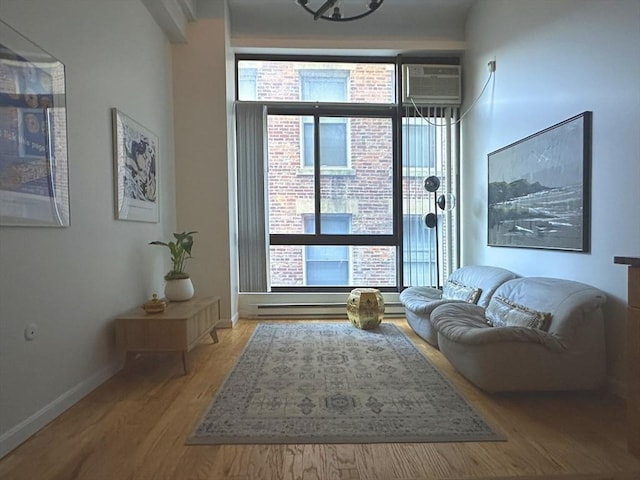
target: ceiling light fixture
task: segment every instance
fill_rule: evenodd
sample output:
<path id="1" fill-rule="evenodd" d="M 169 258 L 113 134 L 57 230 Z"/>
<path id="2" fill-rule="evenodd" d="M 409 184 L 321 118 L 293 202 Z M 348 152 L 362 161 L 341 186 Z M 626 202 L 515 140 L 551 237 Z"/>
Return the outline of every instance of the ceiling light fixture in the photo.
<path id="1" fill-rule="evenodd" d="M 364 0 L 364 11 L 360 13 L 346 14 L 351 11 L 345 7 L 346 13 L 341 10 L 342 3 L 349 3 L 344 0 L 325 0 L 325 2 L 312 0 L 296 0 L 297 3 L 308 12 L 313 15 L 314 20 L 322 19 L 330 21 L 335 21 L 340 22 L 356 20 L 364 17 L 376 11 L 382 4 L 385 0 Z M 316 4 L 321 5 L 316 9 L 312 8 L 309 4 Z M 328 14 L 328 11 L 333 8 L 332 13 Z"/>

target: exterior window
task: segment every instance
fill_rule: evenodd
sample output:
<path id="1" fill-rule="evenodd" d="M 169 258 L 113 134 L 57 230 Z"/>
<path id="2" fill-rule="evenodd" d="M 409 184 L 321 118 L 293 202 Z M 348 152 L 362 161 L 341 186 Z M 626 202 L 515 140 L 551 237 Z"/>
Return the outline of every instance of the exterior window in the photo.
<path id="1" fill-rule="evenodd" d="M 436 127 L 432 126 L 420 119 L 420 123 L 413 118 L 409 119 L 403 119 L 402 134 L 402 143 L 403 147 L 402 152 L 402 166 L 406 168 L 433 168 L 435 165 L 436 150 L 435 139 Z"/>
<path id="2" fill-rule="evenodd" d="M 348 71 L 326 70 L 305 70 L 300 72 L 301 92 L 301 100 L 308 102 L 346 102 L 348 97 L 347 91 L 348 83 Z M 343 118 L 331 118 L 323 117 L 320 124 L 320 166 L 343 167 L 348 167 L 347 140 L 347 120 Z M 303 166 L 312 168 L 314 156 L 314 125 L 312 117 L 303 117 Z"/>
<path id="3" fill-rule="evenodd" d="M 306 246 L 305 250 L 306 260 L 306 285 L 311 286 L 327 285 L 332 286 L 343 286 L 349 284 L 349 246 Z M 322 218 L 321 229 L 324 234 L 349 234 L 351 220 L 349 215 L 330 215 L 324 214 Z M 304 227 L 305 233 L 314 233 L 314 215 L 306 215 L 304 219 Z"/>
<path id="4" fill-rule="evenodd" d="M 348 84 L 349 72 L 345 70 L 326 70 L 300 70 L 301 92 L 301 100 L 307 102 L 346 102 L 348 97 L 347 90 Z"/>
<path id="5" fill-rule="evenodd" d="M 320 124 L 320 166 L 343 167 L 348 167 L 347 148 L 347 123 L 343 121 L 334 122 L 333 119 L 322 118 Z M 314 126 L 313 121 L 304 120 L 304 167 L 313 167 L 314 149 Z"/>
<path id="6" fill-rule="evenodd" d="M 257 99 L 257 68 L 243 68 L 238 71 L 238 100 L 251 101 Z"/>

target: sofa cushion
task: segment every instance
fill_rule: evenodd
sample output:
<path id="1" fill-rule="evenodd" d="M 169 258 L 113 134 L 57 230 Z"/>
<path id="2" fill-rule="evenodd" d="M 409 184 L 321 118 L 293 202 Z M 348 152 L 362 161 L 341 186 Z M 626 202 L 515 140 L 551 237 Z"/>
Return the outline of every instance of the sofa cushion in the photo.
<path id="1" fill-rule="evenodd" d="M 448 300 L 460 300 L 471 303 L 476 303 L 481 293 L 481 289 L 476 287 L 468 286 L 454 280 L 449 280 L 444 284 L 442 298 Z"/>
<path id="2" fill-rule="evenodd" d="M 510 326 L 514 326 L 534 328 L 547 331 L 551 318 L 551 314 L 546 312 L 541 312 L 511 301 L 503 296 L 497 295 L 492 298 L 485 312 L 486 319 L 489 324 L 495 327 Z"/>

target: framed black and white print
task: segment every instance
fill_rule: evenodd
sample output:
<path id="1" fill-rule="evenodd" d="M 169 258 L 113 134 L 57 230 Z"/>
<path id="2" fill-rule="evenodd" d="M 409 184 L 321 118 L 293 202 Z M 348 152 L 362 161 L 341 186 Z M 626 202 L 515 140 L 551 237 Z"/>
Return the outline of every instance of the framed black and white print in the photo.
<path id="1" fill-rule="evenodd" d="M 112 111 L 114 153 L 115 199 L 115 219 L 157 223 L 159 219 L 158 186 L 158 168 L 159 164 L 158 153 L 158 137 L 147 129 L 114 107 Z"/>
<path id="2" fill-rule="evenodd" d="M 590 183 L 592 131 L 592 112 L 587 111 L 488 154 L 488 246 L 517 247 L 588 252 L 590 247 Z"/>

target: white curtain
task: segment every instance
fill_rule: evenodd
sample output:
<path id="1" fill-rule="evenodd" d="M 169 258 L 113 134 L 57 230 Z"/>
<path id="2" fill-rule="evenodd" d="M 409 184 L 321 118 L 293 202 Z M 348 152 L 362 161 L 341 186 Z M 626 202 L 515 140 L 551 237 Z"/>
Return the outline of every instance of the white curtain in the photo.
<path id="1" fill-rule="evenodd" d="M 236 103 L 237 175 L 238 237 L 239 292 L 264 292 L 268 291 L 267 266 L 267 235 L 265 201 L 266 195 L 266 157 L 267 153 L 266 108 L 263 104 L 247 103 Z"/>

